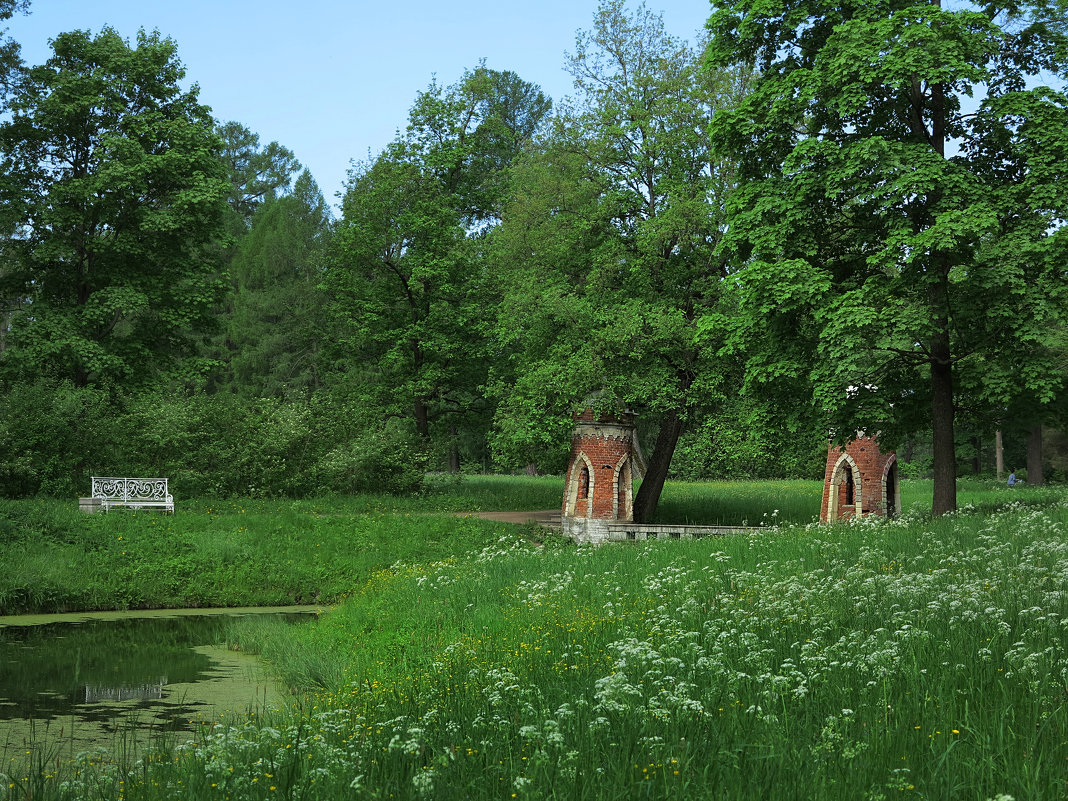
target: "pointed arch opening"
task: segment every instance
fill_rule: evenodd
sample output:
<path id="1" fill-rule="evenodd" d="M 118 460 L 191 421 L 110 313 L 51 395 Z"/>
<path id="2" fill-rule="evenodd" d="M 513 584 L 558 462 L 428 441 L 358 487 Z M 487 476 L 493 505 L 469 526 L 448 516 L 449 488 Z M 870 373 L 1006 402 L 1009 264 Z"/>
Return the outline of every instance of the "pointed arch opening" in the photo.
<path id="1" fill-rule="evenodd" d="M 629 521 L 633 520 L 633 501 L 632 460 L 627 456 L 623 456 L 617 463 L 613 472 L 613 519 Z"/>
<path id="2" fill-rule="evenodd" d="M 832 471 L 831 485 L 828 502 L 828 521 L 832 522 L 847 517 L 859 517 L 862 511 L 863 488 L 859 467 L 850 455 L 843 453 L 836 462 Z"/>
<path id="3" fill-rule="evenodd" d="M 592 500 L 596 478 L 592 463 L 589 458 L 584 452 L 580 452 L 574 462 L 568 478 L 566 515 L 574 517 L 592 517 Z"/>
<path id="4" fill-rule="evenodd" d="M 888 518 L 895 517 L 900 513 L 901 509 L 899 473 L 896 454 L 891 454 L 885 466 L 882 478 L 882 489 L 883 509 L 885 514 Z"/>

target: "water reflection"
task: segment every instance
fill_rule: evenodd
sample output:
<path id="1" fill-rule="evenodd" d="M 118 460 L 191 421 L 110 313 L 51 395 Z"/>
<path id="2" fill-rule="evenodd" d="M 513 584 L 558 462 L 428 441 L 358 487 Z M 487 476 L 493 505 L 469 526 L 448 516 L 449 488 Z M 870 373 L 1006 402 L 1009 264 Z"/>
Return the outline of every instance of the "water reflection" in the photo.
<path id="1" fill-rule="evenodd" d="M 79 622 L 51 622 L 34 625 L 4 626 L 0 617 L 0 747 L 6 751 L 36 744 L 45 730 L 62 733 L 63 747 L 72 751 L 103 744 L 117 733 L 135 727 L 143 733 L 187 730 L 227 712 L 240 712 L 280 700 L 281 693 L 265 678 L 256 658 L 226 650 L 227 633 L 235 618 L 224 614 L 141 617 L 111 615 L 108 620 L 90 619 Z M 314 618 L 308 611 L 283 613 L 282 618 L 295 623 Z"/>

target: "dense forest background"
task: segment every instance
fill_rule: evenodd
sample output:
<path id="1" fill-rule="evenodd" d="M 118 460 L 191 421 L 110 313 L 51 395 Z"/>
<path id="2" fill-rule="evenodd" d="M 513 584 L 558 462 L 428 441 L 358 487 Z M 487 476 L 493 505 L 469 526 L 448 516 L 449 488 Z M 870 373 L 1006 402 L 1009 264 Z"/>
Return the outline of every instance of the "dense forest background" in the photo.
<path id="1" fill-rule="evenodd" d="M 417 490 L 427 471 L 563 471 L 575 404 L 626 405 L 637 412 L 652 479 L 820 477 L 829 432 L 882 431 L 912 476 L 927 475 L 947 443 L 931 436 L 940 385 L 917 376 L 940 359 L 938 331 L 926 349 L 927 322 L 940 320 L 938 287 L 923 289 L 921 306 L 889 284 L 881 295 L 856 277 L 879 260 L 873 232 L 841 246 L 865 200 L 851 198 L 830 209 L 827 194 L 766 194 L 788 158 L 772 147 L 806 139 L 787 119 L 746 127 L 743 117 L 767 103 L 768 80 L 785 72 L 739 43 L 732 53 L 713 32 L 693 47 L 666 35 L 658 15 L 606 0 L 567 58 L 575 94 L 556 103 L 520 76 L 478 63 L 446 85 L 433 81 L 417 94 L 395 140 L 379 154 L 353 164 L 337 214 L 293 152 L 234 121 L 217 121 L 184 81 L 177 43 L 154 33 L 127 42 L 113 31 L 58 33 L 46 64 L 24 65 L 10 39 L 3 44 L 0 158 L 0 496 L 84 495 L 90 475 L 169 476 L 176 494 L 257 496 Z M 949 447 L 955 473 L 993 474 L 995 435 L 1004 441 L 1004 466 L 1027 469 L 1035 481 L 1068 473 L 1064 394 L 1062 197 L 1046 194 L 1049 213 L 1010 230 L 1010 244 L 1030 267 L 985 250 L 1005 224 L 982 217 L 984 238 L 938 247 L 956 302 L 945 340 L 980 342 L 944 358 L 956 371 Z M 969 271 L 949 264 L 949 253 L 1018 272 L 973 291 Z M 954 156 L 992 186 L 1000 179 L 989 142 Z M 908 208 L 900 214 L 914 230 L 937 231 Z M 20 0 L 0 0 L 0 20 L 26 9 Z M 998 111 L 1014 117 L 1014 136 L 1034 107 Z M 881 232 L 901 252 L 919 252 L 892 231 Z M 855 331 L 833 329 L 843 313 L 856 322 Z M 787 220 L 790 243 L 775 237 Z M 712 17 L 727 26 L 729 7 Z M 885 152 L 855 157 L 898 159 Z"/>

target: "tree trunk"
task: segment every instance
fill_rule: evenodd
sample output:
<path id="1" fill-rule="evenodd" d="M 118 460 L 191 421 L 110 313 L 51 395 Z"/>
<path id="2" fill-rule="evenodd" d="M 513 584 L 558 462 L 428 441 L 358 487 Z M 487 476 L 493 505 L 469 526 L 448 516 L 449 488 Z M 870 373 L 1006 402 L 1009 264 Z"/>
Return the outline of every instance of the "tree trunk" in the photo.
<path id="1" fill-rule="evenodd" d="M 450 428 L 451 441 L 448 456 L 448 472 L 456 474 L 460 472 L 461 466 L 460 455 L 458 441 L 458 431 L 455 425 Z"/>
<path id="2" fill-rule="evenodd" d="M 995 460 L 996 476 L 998 481 L 1002 480 L 1005 468 L 1004 463 L 1004 455 L 1003 434 L 1000 428 L 995 433 Z"/>
<path id="3" fill-rule="evenodd" d="M 932 429 L 933 449 L 933 478 L 934 482 L 932 512 L 937 516 L 956 510 L 956 477 L 954 425 L 953 383 L 948 331 L 943 327 L 935 336 L 931 349 Z"/>
<path id="4" fill-rule="evenodd" d="M 1027 483 L 1034 486 L 1043 486 L 1042 449 L 1042 427 L 1040 423 L 1031 429 L 1028 443 L 1027 458 Z"/>
<path id="5" fill-rule="evenodd" d="M 668 413 L 659 430 L 652 455 L 648 462 L 646 472 L 633 503 L 633 513 L 635 522 L 648 523 L 654 519 L 656 511 L 676 445 L 683 429 L 683 423 L 674 411 Z"/>
<path id="6" fill-rule="evenodd" d="M 423 440 L 429 440 L 428 406 L 422 398 L 416 398 L 414 405 L 414 415 L 417 433 Z"/>
<path id="7" fill-rule="evenodd" d="M 982 448 L 982 439 L 979 435 L 973 438 L 973 446 L 974 450 L 972 467 L 973 469 L 973 474 L 977 476 L 980 475 L 982 466 L 981 452 Z"/>

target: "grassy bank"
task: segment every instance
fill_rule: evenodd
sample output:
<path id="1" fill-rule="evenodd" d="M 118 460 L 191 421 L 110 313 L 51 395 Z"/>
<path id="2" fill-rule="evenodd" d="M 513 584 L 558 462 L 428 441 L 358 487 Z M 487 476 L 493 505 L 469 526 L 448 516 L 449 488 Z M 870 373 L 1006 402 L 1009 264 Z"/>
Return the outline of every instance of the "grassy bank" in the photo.
<path id="1" fill-rule="evenodd" d="M 538 508 L 560 494 L 560 479 L 485 477 L 456 482 L 442 479 L 423 495 L 410 497 L 370 496 L 302 501 L 247 500 L 243 501 L 180 500 L 176 515 L 122 510 L 92 515 L 80 514 L 74 501 L 0 501 L 0 562 L 7 568 L 0 573 L 0 614 L 150 608 L 261 606 L 333 602 L 379 570 L 401 560 L 433 560 L 477 550 L 495 539 L 504 526 L 473 518 L 456 518 L 454 511 Z"/>
<path id="2" fill-rule="evenodd" d="M 270 630 L 246 631 L 248 644 L 263 648 L 293 683 L 317 688 L 285 712 L 206 730 L 196 743 L 132 765 L 83 765 L 63 783 L 36 781 L 37 797 L 205 798 L 678 798 L 885 798 L 1052 799 L 1068 796 L 1068 644 L 1068 508 L 1059 489 L 1015 495 L 976 488 L 974 500 L 999 511 L 929 520 L 918 510 L 893 523 L 781 527 L 723 539 L 577 548 L 560 542 L 538 547 L 511 531 L 458 555 L 412 559 L 373 571 L 320 623 L 280 640 Z"/>
<path id="3" fill-rule="evenodd" d="M 381 570 L 399 561 L 418 563 L 460 557 L 483 548 L 512 527 L 473 518 L 457 518 L 457 512 L 549 509 L 558 507 L 564 482 L 558 477 L 489 477 L 433 478 L 426 492 L 415 496 L 365 496 L 295 501 L 255 500 L 235 501 L 181 500 L 176 515 L 118 510 L 108 514 L 86 515 L 78 512 L 74 501 L 0 501 L 0 559 L 7 569 L 0 573 L 0 614 L 151 608 L 259 606 L 334 602 Z M 808 523 L 818 515 L 822 489 L 818 481 L 668 483 L 658 518 L 665 522 L 771 525 L 780 522 Z M 1011 491 L 991 483 L 962 482 L 961 501 L 988 511 L 1011 501 L 1044 504 L 1055 490 L 1024 488 Z M 929 482 L 906 482 L 903 487 L 904 508 L 930 506 Z M 525 534 L 533 540 L 544 532 L 531 528 Z"/>

